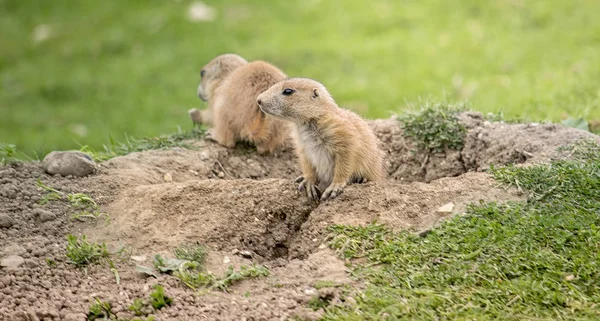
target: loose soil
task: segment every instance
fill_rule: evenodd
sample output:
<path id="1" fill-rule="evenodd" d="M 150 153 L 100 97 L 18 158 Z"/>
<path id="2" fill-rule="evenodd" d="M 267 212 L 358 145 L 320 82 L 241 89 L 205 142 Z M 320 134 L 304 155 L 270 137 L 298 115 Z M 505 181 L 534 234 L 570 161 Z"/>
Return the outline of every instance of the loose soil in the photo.
<path id="1" fill-rule="evenodd" d="M 327 227 L 332 224 L 364 225 L 375 220 L 397 229 L 409 229 L 421 234 L 448 217 L 462 214 L 468 204 L 473 202 L 518 200 L 526 197 L 516 190 L 501 188 L 484 172 L 489 166 L 513 163 L 526 165 L 549 160 L 556 155 L 556 148 L 584 138 L 600 139 L 589 133 L 556 125 L 488 123 L 479 113 L 463 113 L 460 120 L 468 130 L 462 150 L 429 155 L 418 151 L 412 141 L 403 137 L 398 121 L 394 119 L 370 121 L 387 155 L 388 180 L 379 184 L 350 185 L 338 199 L 319 204 L 308 201 L 292 180 L 300 174 L 292 149 L 288 145 L 275 156 L 259 156 L 249 146 L 230 150 L 206 141 L 193 142 L 195 148 L 140 152 L 112 159 L 101 164 L 97 174 L 82 178 L 52 176 L 45 174 L 39 162 L 25 163 L 0 168 L 0 258 L 16 255 L 25 259 L 19 267 L 0 269 L 0 320 L 84 320 L 94 298 L 109 301 L 120 319 L 133 319 L 127 308 L 135 298 L 148 298 L 154 284 L 163 284 L 167 295 L 174 299 L 173 305 L 153 313 L 157 320 L 283 320 L 296 316 L 316 320 L 321 312 L 308 309 L 308 301 L 317 296 L 329 296 L 338 301 L 339 287 L 317 289 L 316 284 L 321 280 L 360 289 L 361 284 L 349 278 L 345 270 L 345 263 L 326 247 Z M 183 243 L 204 244 L 209 250 L 205 268 L 216 274 L 222 274 L 230 264 L 237 267 L 255 262 L 269 267 L 271 276 L 241 282 L 232 286 L 229 293 L 213 291 L 198 293 L 186 287 L 176 278 L 163 274 L 156 278 L 135 271 L 136 264 L 151 266 L 154 254 L 170 256 L 174 248 Z M 93 241 L 105 241 L 111 248 L 125 246 L 127 253 L 115 259 L 120 284 L 106 265 L 91 265 L 85 271 L 67 263 L 65 249 L 67 233 L 86 234 Z M 95 199 L 109 218 L 90 219 L 85 222 L 69 219 L 76 211 L 66 201 L 52 201 L 44 205 L 37 204 L 44 194 L 37 184 L 37 179 L 61 191 L 87 193 Z M 47 259 L 57 263 L 48 265 Z"/>

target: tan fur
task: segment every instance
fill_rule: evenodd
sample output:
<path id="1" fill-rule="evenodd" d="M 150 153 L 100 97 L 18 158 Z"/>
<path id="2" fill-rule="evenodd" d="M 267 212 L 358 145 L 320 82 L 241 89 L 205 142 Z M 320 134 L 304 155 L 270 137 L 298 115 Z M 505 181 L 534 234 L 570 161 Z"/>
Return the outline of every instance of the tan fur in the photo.
<path id="1" fill-rule="evenodd" d="M 340 194 L 347 184 L 382 180 L 384 176 L 383 153 L 378 147 L 378 141 L 372 130 L 362 118 L 348 110 L 339 108 L 324 86 L 316 81 L 304 78 L 291 78 L 280 81 L 258 96 L 257 100 L 261 109 L 266 113 L 292 122 L 292 134 L 303 175 L 299 180 L 301 189 L 306 188 L 308 197 L 314 199 L 318 197 L 317 189 L 322 192 L 321 199 L 333 198 Z M 294 90 L 290 95 L 283 94 L 286 89 Z"/>
<path id="2" fill-rule="evenodd" d="M 256 100 L 257 96 L 272 85 L 286 77 L 282 71 L 270 64 L 262 61 L 248 62 L 239 56 L 231 54 L 225 54 L 215 58 L 202 68 L 204 75 L 198 89 L 198 96 L 208 102 L 208 108 L 202 111 L 190 110 L 190 116 L 193 121 L 214 125 L 210 138 L 227 147 L 231 148 L 235 147 L 237 141 L 247 141 L 255 144 L 259 153 L 274 152 L 285 140 L 287 136 L 287 127 L 284 121 L 268 116 L 259 109 Z"/>

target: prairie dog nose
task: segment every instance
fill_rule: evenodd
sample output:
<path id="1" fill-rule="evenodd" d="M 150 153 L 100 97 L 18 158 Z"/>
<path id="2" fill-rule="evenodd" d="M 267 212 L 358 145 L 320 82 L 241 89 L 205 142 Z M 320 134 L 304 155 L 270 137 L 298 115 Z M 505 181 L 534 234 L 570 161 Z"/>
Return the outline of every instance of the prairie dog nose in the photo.
<path id="1" fill-rule="evenodd" d="M 258 106 L 259 105 L 263 104 L 262 103 L 261 99 L 257 99 Z"/>

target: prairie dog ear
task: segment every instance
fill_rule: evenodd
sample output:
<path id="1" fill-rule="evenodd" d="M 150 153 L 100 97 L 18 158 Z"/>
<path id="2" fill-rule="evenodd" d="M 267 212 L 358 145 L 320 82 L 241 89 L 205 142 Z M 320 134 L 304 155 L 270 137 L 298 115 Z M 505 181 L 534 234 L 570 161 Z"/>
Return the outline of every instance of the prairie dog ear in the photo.
<path id="1" fill-rule="evenodd" d="M 317 98 L 319 96 L 318 89 L 316 88 L 313 89 L 312 98 Z"/>
<path id="2" fill-rule="evenodd" d="M 215 69 L 217 70 L 221 69 L 221 60 L 217 60 L 215 64 Z"/>

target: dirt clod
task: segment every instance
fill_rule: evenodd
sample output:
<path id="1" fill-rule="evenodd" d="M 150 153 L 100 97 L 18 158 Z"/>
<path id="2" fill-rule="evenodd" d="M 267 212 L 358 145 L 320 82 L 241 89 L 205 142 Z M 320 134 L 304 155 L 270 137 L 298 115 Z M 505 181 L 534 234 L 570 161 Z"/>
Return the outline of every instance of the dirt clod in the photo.
<path id="1" fill-rule="evenodd" d="M 10 228 L 13 224 L 13 220 L 9 215 L 4 213 L 0 213 L 0 228 Z"/>
<path id="2" fill-rule="evenodd" d="M 33 210 L 33 214 L 37 220 L 38 220 L 43 223 L 44 222 L 46 222 L 54 220 L 56 217 L 56 215 L 55 214 L 51 212 L 40 208 L 37 208 Z"/>
<path id="3" fill-rule="evenodd" d="M 1 258 L 0 260 L 0 267 L 6 268 L 9 269 L 13 269 L 18 267 L 25 262 L 24 258 L 20 256 L 16 255 L 11 255 Z"/>

